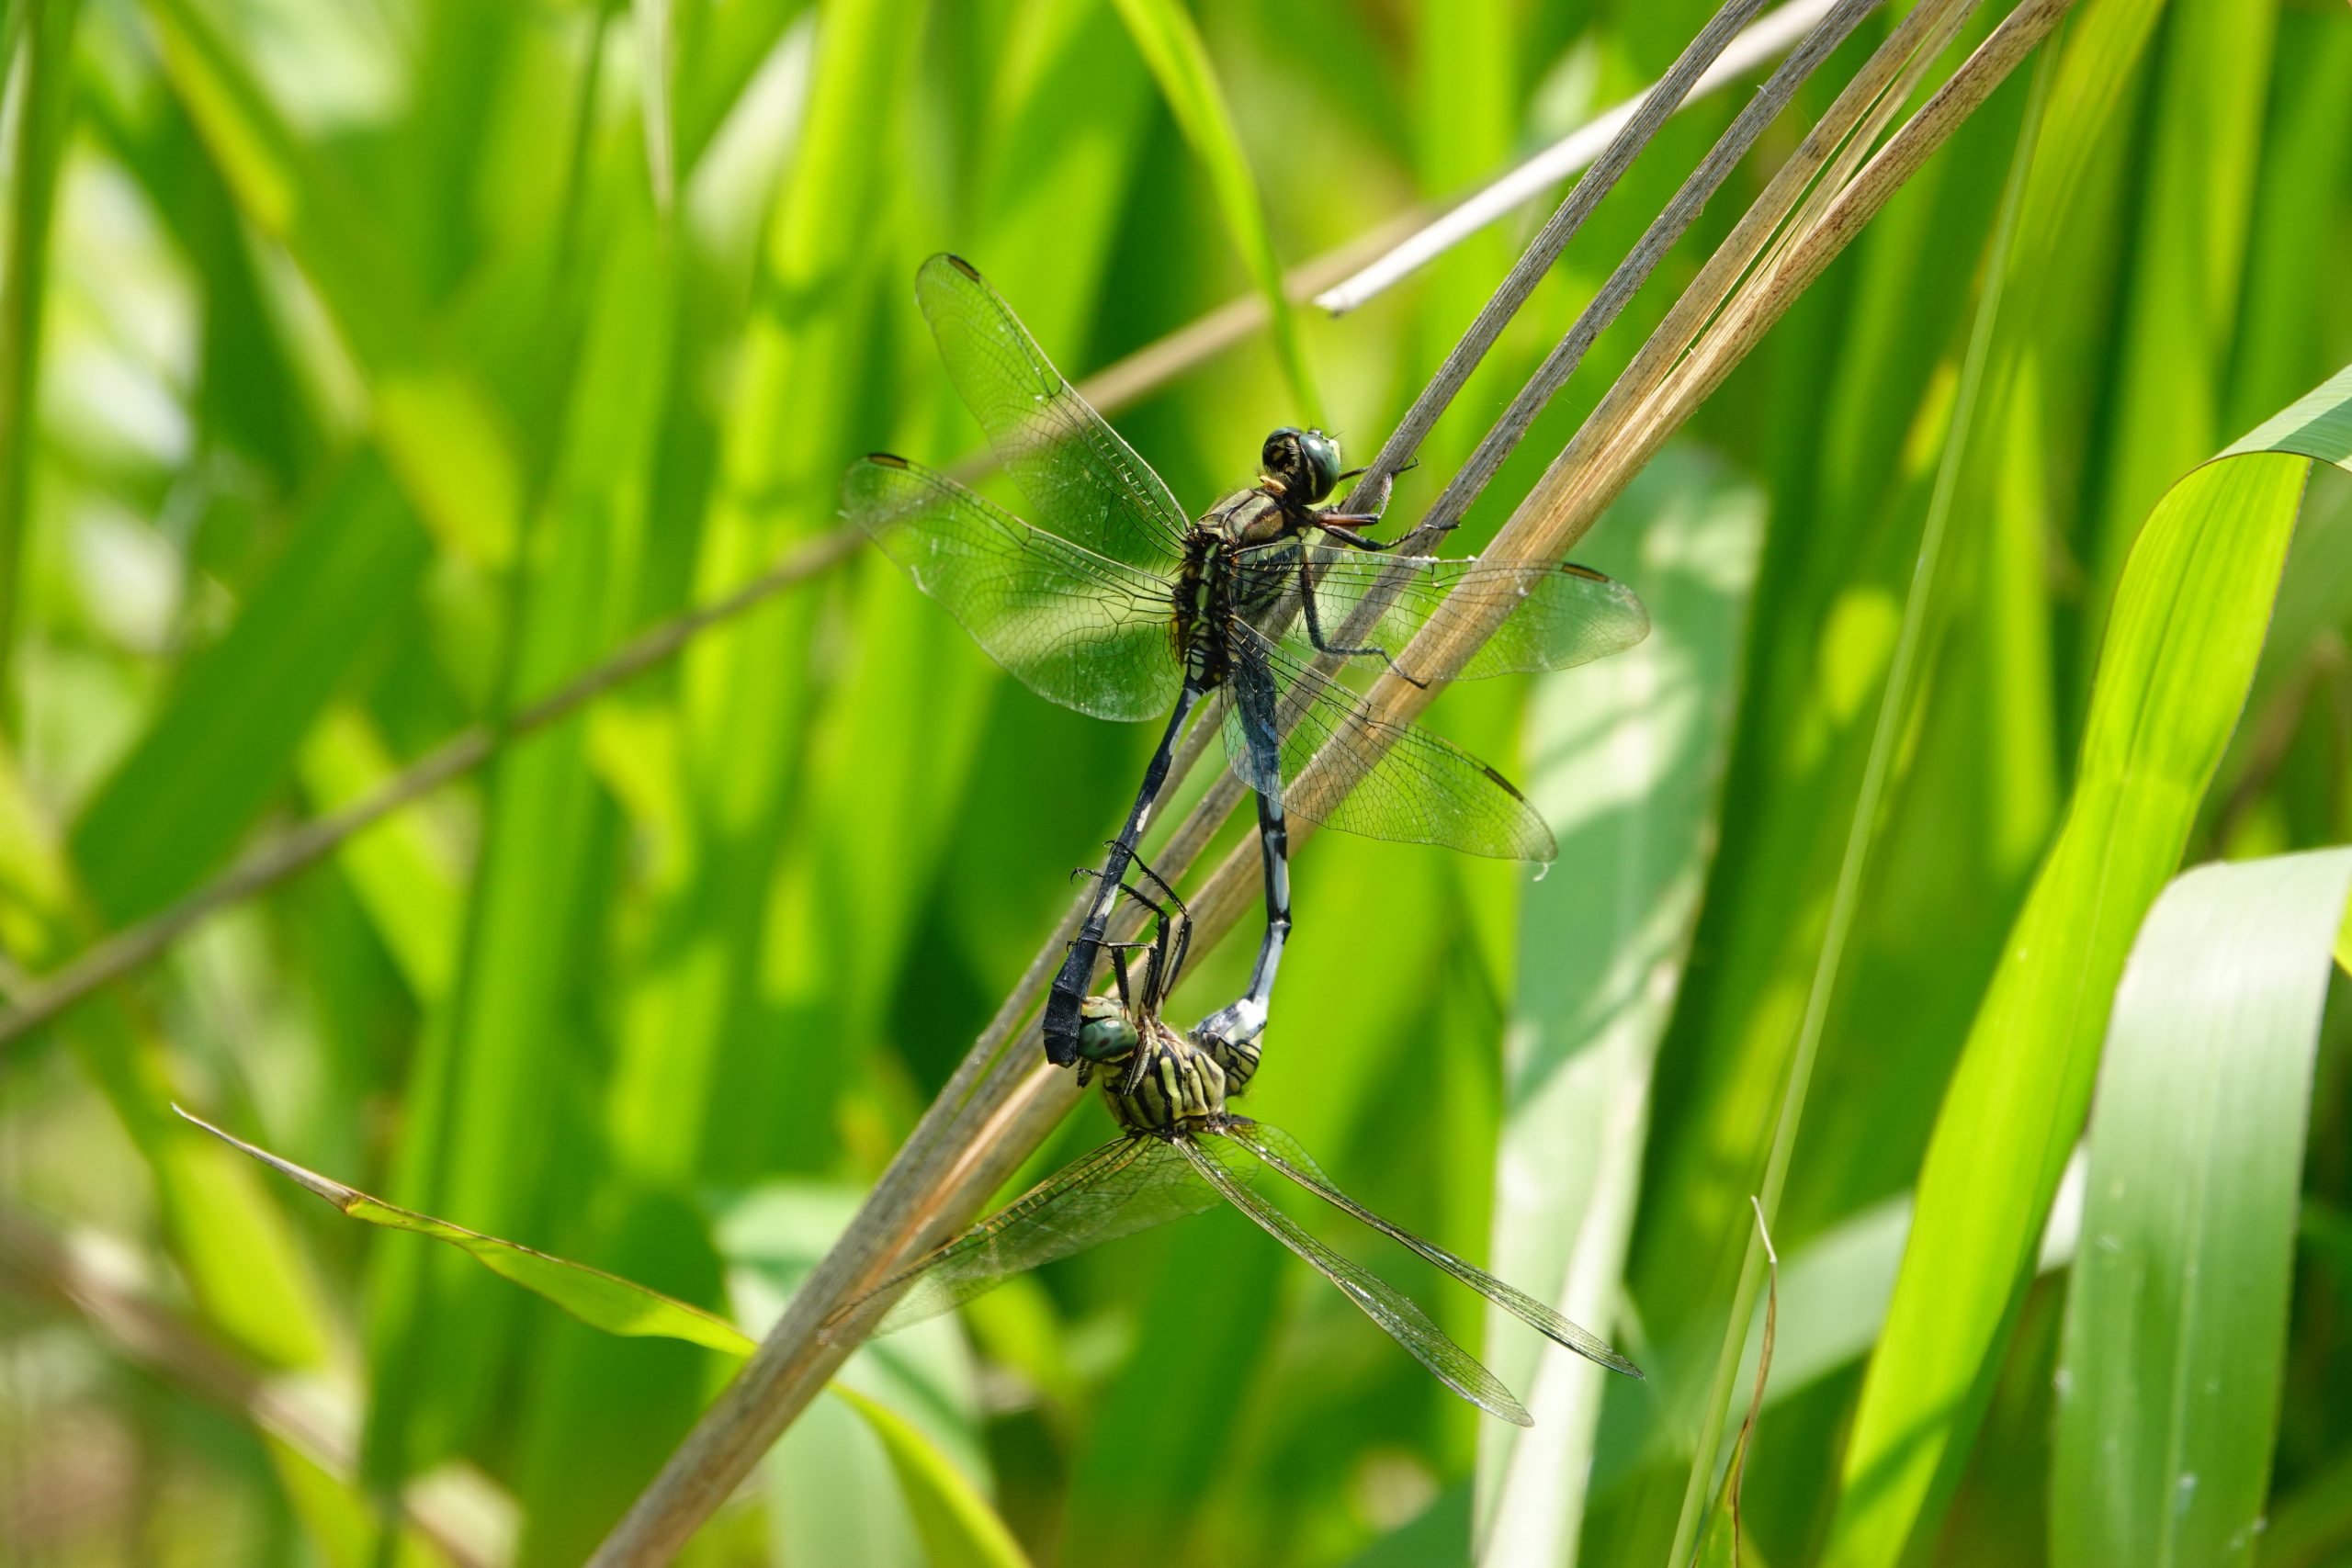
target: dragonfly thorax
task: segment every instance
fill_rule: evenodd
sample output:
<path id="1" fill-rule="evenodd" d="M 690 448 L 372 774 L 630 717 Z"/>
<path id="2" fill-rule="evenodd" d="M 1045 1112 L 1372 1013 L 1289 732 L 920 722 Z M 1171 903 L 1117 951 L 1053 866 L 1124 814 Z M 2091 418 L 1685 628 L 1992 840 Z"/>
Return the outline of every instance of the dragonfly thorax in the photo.
<path id="1" fill-rule="evenodd" d="M 1189 675 L 1203 689 L 1214 689 L 1228 678 L 1230 624 L 1237 618 L 1253 618 L 1288 588 L 1309 511 L 1257 488 L 1231 494 L 1202 516 L 1188 532 L 1170 596 L 1175 649 Z"/>
<path id="2" fill-rule="evenodd" d="M 1231 1088 L 1221 1053 L 1205 1048 L 1156 1020 L 1144 1021 L 1139 1031 L 1130 1019 L 1125 1036 L 1135 1042 L 1122 1056 L 1099 1061 L 1105 1069 L 1102 1089 L 1114 1117 L 1129 1131 L 1164 1133 L 1222 1122 Z M 1114 1031 L 1104 1029 L 1096 1037 L 1108 1044 Z"/>

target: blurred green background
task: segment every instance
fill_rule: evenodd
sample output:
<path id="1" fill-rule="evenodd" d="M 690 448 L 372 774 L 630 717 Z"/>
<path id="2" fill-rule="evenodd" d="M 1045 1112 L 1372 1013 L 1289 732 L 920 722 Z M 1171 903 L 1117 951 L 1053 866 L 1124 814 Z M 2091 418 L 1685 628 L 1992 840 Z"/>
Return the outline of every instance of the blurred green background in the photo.
<path id="1" fill-rule="evenodd" d="M 197 926 L 159 962 L 0 1050 L 0 1525 L 11 1560 L 41 1562 L 577 1562 L 616 1518 L 729 1370 L 686 1346 L 605 1339 L 462 1258 L 350 1224 L 169 1118 L 174 1098 L 300 1163 L 486 1232 L 581 1258 L 728 1312 L 755 1332 L 821 1250 L 1000 1001 L 1115 824 L 1157 727 L 1115 727 L 1051 707 L 996 671 L 941 610 L 869 550 L 692 639 L 684 654 L 530 738 L 496 728 L 631 635 L 839 527 L 834 485 L 855 454 L 886 446 L 942 466 L 979 447 L 940 371 L 910 291 L 938 248 L 973 258 L 1075 379 L 1250 291 L 1258 254 L 1137 41 L 1162 6 L 1109 0 L 6 0 L 6 321 L 0 321 L 0 941 L 17 993 L 101 936 L 219 876 L 242 851 L 378 786 L 469 726 L 490 727 L 486 765 Z M 2087 0 L 2061 38 L 2107 51 L 2057 82 L 2031 119 L 2020 72 L 1781 322 L 1578 551 L 1650 604 L 1658 634 L 1624 659 L 1448 694 L 1430 720 L 1527 785 L 1564 844 L 1544 880 L 1438 852 L 1319 837 L 1300 858 L 1298 924 L 1253 1105 L 1375 1209 L 1555 1299 L 1652 1373 L 1603 1389 L 1400 1253 L 1374 1258 L 1535 1411 L 1521 1438 L 1451 1395 L 1238 1216 L 1215 1213 L 1058 1267 L 862 1355 L 845 1375 L 916 1425 L 1040 1562 L 1664 1562 L 1956 404 L 1973 438 L 1951 463 L 1948 536 L 1774 1236 L 1785 1272 L 1778 1373 L 1750 1462 L 1747 1562 L 1825 1552 L 1865 1367 L 1921 1161 L 1959 1052 L 2075 778 L 2092 675 L 2126 551 L 2179 475 L 2352 360 L 2352 13 L 2332 0 Z M 1274 255 L 1293 266 L 1461 195 L 1653 80 L 1710 12 L 1693 0 L 1196 0 Z M 1365 458 L 1507 267 L 1551 196 L 1337 320 L 1305 310 L 1288 367 L 1261 329 L 1114 414 L 1187 506 L 1250 474 L 1268 427 L 1317 414 Z M 2313 479 L 2254 693 L 2189 840 L 2191 861 L 2328 844 L 2352 829 L 2351 482 Z M 2333 1024 L 2321 1043 L 2268 1561 L 2331 1562 L 2352 1548 L 2352 1138 Z M 947 1560 L 870 1427 L 820 1401 L 695 1548 L 696 1561 L 837 1566 Z M 1911 1562 L 2045 1562 L 2054 1367 L 2067 1271 L 2043 1273 L 1982 1374 L 1986 1416 L 1945 1470 Z M 1410 520 L 1727 121 L 1756 75 L 1672 121 L 1538 292 L 1399 489 Z M 1507 468 L 1458 540 L 1475 549 L 1557 451 L 1684 281 L 1890 23 L 1845 48 L 1764 141 Z M 1961 374 L 1989 267 L 2005 279 L 1996 376 Z M 1204 1011 L 1241 974 L 1251 940 L 1204 961 L 1178 1008 Z M 1031 1172 L 1091 1146 L 1107 1122 L 1073 1115 Z M 414 1528 L 387 1535 L 370 1498 L 409 1492 Z M 1998 223 L 2027 129 L 2012 252 Z"/>

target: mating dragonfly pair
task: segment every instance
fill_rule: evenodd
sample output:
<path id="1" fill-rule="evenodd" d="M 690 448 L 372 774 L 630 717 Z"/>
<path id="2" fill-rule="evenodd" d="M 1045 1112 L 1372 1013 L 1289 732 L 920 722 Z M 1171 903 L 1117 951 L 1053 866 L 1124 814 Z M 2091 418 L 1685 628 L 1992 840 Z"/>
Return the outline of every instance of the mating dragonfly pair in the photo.
<path id="1" fill-rule="evenodd" d="M 1343 478 L 1339 443 L 1320 431 L 1283 427 L 1266 437 L 1257 480 L 1190 521 L 1156 473 L 1083 401 L 971 265 L 943 253 L 921 267 L 916 292 L 952 381 L 1042 525 L 1022 520 L 944 476 L 890 454 L 864 458 L 843 479 L 845 511 L 922 589 L 943 603 L 991 657 L 1043 696 L 1098 717 L 1168 721 L 1049 995 L 1042 1025 L 1046 1055 L 1057 1066 L 1122 1067 L 1104 1088 L 1126 1133 L 883 1288 L 912 1283 L 882 1328 L 942 1311 L 1035 1264 L 1227 1200 L 1320 1269 L 1451 1387 L 1492 1412 L 1525 1423 L 1510 1394 L 1396 1291 L 1319 1244 L 1250 1189 L 1249 1176 L 1268 1166 L 1396 1238 L 1570 1348 L 1629 1373 L 1633 1365 L 1529 1297 L 1372 1214 L 1338 1191 L 1288 1137 L 1225 1109 L 1255 1068 L 1291 919 L 1286 811 L 1356 834 L 1543 863 L 1557 853 L 1549 828 L 1499 773 L 1416 725 L 1381 720 L 1331 671 L 1354 665 L 1427 683 L 1396 658 L 1424 627 L 1451 616 L 1499 617 L 1499 628 L 1453 678 L 1563 669 L 1631 647 L 1647 634 L 1647 614 L 1626 588 L 1589 570 L 1401 555 L 1363 533 L 1380 517 L 1324 505 Z M 1257 797 L 1267 923 L 1246 993 L 1181 1034 L 1160 1021 L 1159 1008 L 1182 964 L 1182 908 L 1156 876 L 1165 905 L 1126 885 L 1135 856 L 1185 725 L 1208 699 L 1219 703 L 1228 766 Z M 1088 996 L 1122 892 L 1159 911 L 1139 1004 L 1121 953 L 1119 998 Z M 1317 751 L 1335 753 L 1355 783 L 1348 791 L 1286 798 L 1285 785 Z"/>

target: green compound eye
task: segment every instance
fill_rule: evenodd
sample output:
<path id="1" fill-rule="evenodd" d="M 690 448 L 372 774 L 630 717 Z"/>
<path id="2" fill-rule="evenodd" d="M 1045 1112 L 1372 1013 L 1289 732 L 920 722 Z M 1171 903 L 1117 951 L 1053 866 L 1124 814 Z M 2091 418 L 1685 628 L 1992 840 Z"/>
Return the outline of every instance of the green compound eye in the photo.
<path id="1" fill-rule="evenodd" d="M 1123 1012 L 1113 1008 L 1098 1011 L 1090 1006 L 1080 1032 L 1078 1048 L 1080 1055 L 1089 1061 L 1102 1063 L 1114 1061 L 1131 1054 L 1138 1045 L 1139 1034 L 1131 1020 Z"/>

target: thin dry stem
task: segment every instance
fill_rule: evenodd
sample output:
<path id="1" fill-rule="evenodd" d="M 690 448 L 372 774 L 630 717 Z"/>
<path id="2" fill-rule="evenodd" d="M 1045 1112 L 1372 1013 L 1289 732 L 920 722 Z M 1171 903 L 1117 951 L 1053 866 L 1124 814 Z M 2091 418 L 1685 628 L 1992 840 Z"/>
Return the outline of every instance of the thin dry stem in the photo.
<path id="1" fill-rule="evenodd" d="M 1725 0 L 1655 87 L 1648 92 L 1601 155 L 1575 184 L 1510 268 L 1389 435 L 1344 504 L 1343 510 L 1378 512 L 1385 506 L 1394 478 L 1403 471 L 1436 423 L 1581 227 L 1667 119 L 1761 6 L 1763 0 Z"/>

